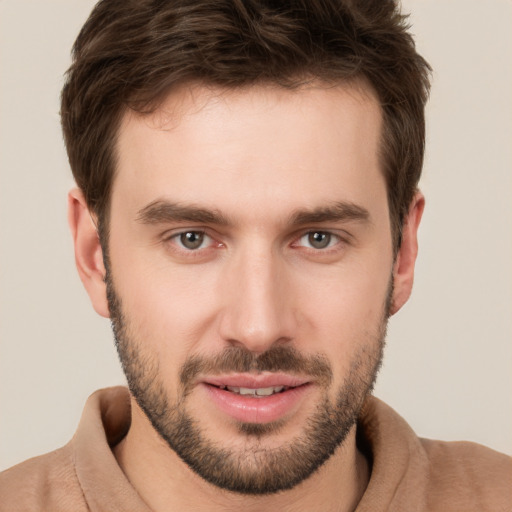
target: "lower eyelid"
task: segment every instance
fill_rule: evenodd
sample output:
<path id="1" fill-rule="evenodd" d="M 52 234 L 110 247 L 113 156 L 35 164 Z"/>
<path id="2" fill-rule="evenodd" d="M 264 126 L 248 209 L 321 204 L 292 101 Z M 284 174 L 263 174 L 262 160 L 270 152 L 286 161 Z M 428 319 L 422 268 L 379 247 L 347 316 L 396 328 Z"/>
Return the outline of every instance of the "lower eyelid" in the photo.
<path id="1" fill-rule="evenodd" d="M 162 234 L 161 239 L 162 243 L 167 244 L 172 244 L 180 246 L 179 240 L 181 236 L 187 233 L 195 233 L 204 235 L 204 240 L 208 242 L 208 239 L 213 240 L 212 238 L 203 231 L 199 230 L 193 230 L 183 230 L 178 232 L 168 233 Z M 185 251 L 186 249 L 184 246 L 183 248 Z"/>
<path id="2" fill-rule="evenodd" d="M 319 251 L 326 250 L 330 249 L 339 244 L 346 241 L 339 235 L 335 233 L 329 231 L 317 230 L 310 230 L 301 235 L 294 244 L 300 242 L 303 238 L 307 237 L 312 233 L 322 233 L 330 235 L 331 239 L 328 246 L 324 247 L 326 248 L 319 249 L 312 247 L 310 247 L 304 244 L 299 245 L 308 249 Z"/>
<path id="3" fill-rule="evenodd" d="M 201 229 L 187 229 L 176 232 L 164 234 L 161 239 L 164 244 L 171 244 L 179 251 L 186 253 L 195 253 L 204 251 L 216 247 L 224 247 L 224 243 L 216 241 L 216 239 Z M 308 230 L 297 237 L 290 245 L 319 253 L 323 252 L 327 253 L 331 250 L 336 250 L 336 246 L 347 245 L 348 241 L 340 235 L 326 230 Z M 302 239 L 315 232 L 327 234 L 331 236 L 331 240 L 327 246 L 323 248 L 315 248 L 304 243 L 300 243 Z M 179 238 L 186 233 L 195 233 L 202 234 L 204 238 L 202 246 L 194 249 L 187 248 L 180 243 Z"/>

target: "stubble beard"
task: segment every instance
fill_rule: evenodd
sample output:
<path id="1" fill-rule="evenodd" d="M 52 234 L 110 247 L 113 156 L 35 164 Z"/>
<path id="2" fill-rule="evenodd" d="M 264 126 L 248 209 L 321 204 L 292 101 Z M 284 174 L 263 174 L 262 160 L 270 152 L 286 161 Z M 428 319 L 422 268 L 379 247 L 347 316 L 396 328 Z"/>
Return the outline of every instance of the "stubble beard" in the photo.
<path id="1" fill-rule="evenodd" d="M 390 285 L 381 323 L 374 333 L 365 333 L 362 340 L 358 340 L 359 350 L 351 362 L 349 372 L 337 392 L 334 404 L 328 395 L 329 385 L 332 379 L 332 370 L 326 358 L 321 356 L 305 357 L 289 346 L 276 346 L 257 356 L 242 347 L 231 347 L 211 359 L 190 357 L 181 368 L 178 398 L 175 403 L 170 403 L 162 381 L 158 359 L 144 352 L 140 340 L 133 339 L 128 320 L 123 314 L 121 300 L 115 292 L 110 272 L 107 267 L 106 284 L 111 320 L 117 350 L 132 395 L 159 435 L 193 471 L 205 480 L 222 489 L 248 495 L 266 495 L 292 488 L 312 475 L 341 446 L 356 423 L 366 397 L 371 393 L 381 364 L 392 289 Z M 238 423 L 239 436 L 244 439 L 243 448 L 233 448 L 222 446 L 208 437 L 206 429 L 187 412 L 187 400 L 194 377 L 205 371 L 214 372 L 284 371 L 314 376 L 324 390 L 314 412 L 307 421 L 302 433 L 278 448 L 265 447 L 265 438 L 278 432 L 282 426 L 279 421 L 266 424 Z"/>

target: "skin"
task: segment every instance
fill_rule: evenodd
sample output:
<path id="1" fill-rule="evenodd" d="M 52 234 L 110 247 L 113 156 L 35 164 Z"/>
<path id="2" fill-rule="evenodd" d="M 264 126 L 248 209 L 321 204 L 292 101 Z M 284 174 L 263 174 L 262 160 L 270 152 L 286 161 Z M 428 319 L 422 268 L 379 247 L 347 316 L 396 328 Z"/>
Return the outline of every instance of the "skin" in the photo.
<path id="1" fill-rule="evenodd" d="M 123 119 L 118 140 L 118 167 L 112 192 L 109 249 L 112 277 L 133 337 L 144 342 L 144 353 L 160 362 L 160 379 L 170 402 L 176 401 L 180 367 L 190 356 L 212 357 L 231 346 L 240 346 L 258 355 L 277 345 L 291 346 L 305 356 L 323 355 L 332 367 L 333 379 L 327 389 L 314 382 L 296 407 L 285 415 L 280 429 L 256 441 L 243 436 L 234 421 L 217 409 L 198 385 L 187 396 L 187 411 L 207 431 L 210 440 L 232 450 L 283 447 L 301 433 L 324 392 L 333 403 L 337 392 L 362 349 L 371 358 L 377 355 L 390 280 L 394 280 L 390 314 L 399 310 L 411 293 L 417 247 L 417 231 L 425 201 L 420 193 L 414 197 L 403 230 L 403 243 L 394 260 L 385 181 L 380 170 L 378 151 L 381 129 L 381 111 L 372 93 L 362 85 L 327 87 L 318 84 L 292 91 L 264 85 L 229 92 L 196 86 L 174 91 L 155 114 L 143 117 L 128 111 Z M 368 482 L 368 464 L 355 444 L 355 427 L 324 466 L 291 490 L 266 496 L 244 496 L 219 489 L 198 477 L 157 434 L 136 402 L 132 399 L 132 426 L 127 436 L 114 450 L 120 464 L 136 489 L 153 510 L 238 510 L 242 503 L 245 510 L 354 510 Z M 103 258 L 94 223 L 79 189 L 69 195 L 69 218 L 75 246 L 77 268 L 97 313 L 108 318 Z M 157 201 L 196 207 L 222 214 L 223 223 L 169 219 L 142 221 L 144 210 Z M 297 212 L 312 212 L 339 204 L 357 206 L 365 218 L 297 219 Z M 209 236 L 199 250 L 189 250 L 180 245 L 180 232 L 203 231 Z M 325 249 L 312 247 L 307 233 L 317 230 L 331 235 L 331 241 Z"/>

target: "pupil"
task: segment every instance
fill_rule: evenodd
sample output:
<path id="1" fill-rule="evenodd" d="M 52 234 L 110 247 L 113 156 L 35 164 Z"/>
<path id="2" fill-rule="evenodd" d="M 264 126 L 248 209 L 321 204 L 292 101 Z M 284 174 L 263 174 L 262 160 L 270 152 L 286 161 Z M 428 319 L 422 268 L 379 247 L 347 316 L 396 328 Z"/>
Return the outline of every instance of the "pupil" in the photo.
<path id="1" fill-rule="evenodd" d="M 188 233 L 183 233 L 180 237 L 182 245 L 189 249 L 197 249 L 202 245 L 204 237 L 203 233 L 197 232 L 186 232 Z"/>
<path id="2" fill-rule="evenodd" d="M 309 234 L 309 243 L 315 248 L 320 249 L 324 248 L 328 246 L 330 242 L 330 234 L 322 232 L 314 232 Z"/>

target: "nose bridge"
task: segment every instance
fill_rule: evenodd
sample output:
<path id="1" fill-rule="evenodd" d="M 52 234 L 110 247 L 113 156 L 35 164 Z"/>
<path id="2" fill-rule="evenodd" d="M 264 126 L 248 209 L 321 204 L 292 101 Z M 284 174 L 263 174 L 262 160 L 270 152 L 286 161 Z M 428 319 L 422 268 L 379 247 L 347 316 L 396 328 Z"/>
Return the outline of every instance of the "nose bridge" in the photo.
<path id="1" fill-rule="evenodd" d="M 282 261 L 268 246 L 255 240 L 238 253 L 229 266 L 229 277 L 225 284 L 228 288 L 222 322 L 222 337 L 231 343 L 242 345 L 253 352 L 263 352 L 276 343 L 290 339 L 292 335 L 291 330 L 289 305 L 286 301 L 287 294 L 285 292 L 287 285 Z"/>

